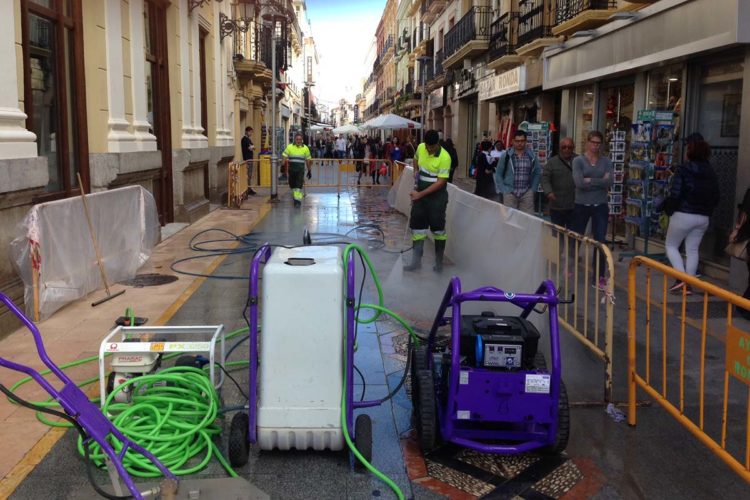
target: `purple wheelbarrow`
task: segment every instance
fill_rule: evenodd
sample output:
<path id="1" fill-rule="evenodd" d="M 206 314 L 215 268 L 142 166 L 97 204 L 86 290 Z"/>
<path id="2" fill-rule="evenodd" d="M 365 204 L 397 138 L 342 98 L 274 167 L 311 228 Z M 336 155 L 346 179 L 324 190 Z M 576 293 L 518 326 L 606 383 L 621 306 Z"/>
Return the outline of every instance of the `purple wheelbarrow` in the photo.
<path id="1" fill-rule="evenodd" d="M 0 385 L 0 389 L 13 401 L 29 408 L 50 413 L 68 420 L 81 433 L 84 450 L 88 450 L 90 444 L 95 441 L 106 454 L 115 471 L 110 470 L 115 490 L 121 489 L 117 476 L 122 480 L 134 498 L 140 500 L 145 496 L 136 487 L 130 475 L 121 462 L 126 453 L 131 450 L 140 454 L 151 462 L 164 476 L 167 480 L 158 490 L 165 494 L 168 488 L 175 492 L 177 488 L 177 478 L 152 454 L 123 435 L 74 383 L 48 356 L 45 350 L 39 330 L 17 307 L 8 297 L 0 293 L 0 301 L 31 331 L 40 358 L 63 385 L 59 390 L 34 369 L 0 357 L 0 366 L 31 376 L 37 383 L 59 403 L 65 413 L 38 407 L 22 400 Z M 89 477 L 95 490 L 103 496 L 111 496 L 98 487 L 89 472 Z M 122 448 L 118 454 L 110 443 L 117 440 Z M 158 495 L 159 491 L 150 488 L 148 495 Z M 115 492 L 120 497 L 123 492 Z"/>
<path id="2" fill-rule="evenodd" d="M 489 286 L 462 293 L 459 277 L 453 277 L 446 291 L 426 343 L 414 349 L 411 370 L 414 419 L 420 445 L 426 454 L 443 441 L 482 452 L 508 455 L 534 451 L 561 453 L 568 443 L 570 420 L 567 394 L 562 379 L 557 304 L 568 302 L 558 298 L 554 285 L 546 279 L 533 294 L 516 294 Z M 542 353 L 537 350 L 540 333 L 526 318 L 538 307 L 545 307 L 549 320 L 551 363 L 549 369 Z M 490 311 L 475 315 L 461 315 L 464 302 L 495 302 L 511 304 L 521 309 L 517 316 L 497 316 Z M 438 327 L 451 324 L 448 340 L 437 336 Z M 450 316 L 445 315 L 450 307 Z"/>

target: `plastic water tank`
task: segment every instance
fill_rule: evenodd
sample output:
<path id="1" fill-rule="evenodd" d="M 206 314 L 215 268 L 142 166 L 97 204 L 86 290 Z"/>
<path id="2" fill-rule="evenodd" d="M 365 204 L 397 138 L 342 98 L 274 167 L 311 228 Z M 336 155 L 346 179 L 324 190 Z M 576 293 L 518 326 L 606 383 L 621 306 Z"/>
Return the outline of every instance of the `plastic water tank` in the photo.
<path id="1" fill-rule="evenodd" d="M 343 344 L 345 332 L 344 311 L 345 279 L 340 248 L 331 246 L 308 246 L 291 249 L 276 249 L 264 268 L 262 277 L 260 355 L 259 379 L 258 440 L 261 449 L 290 449 L 341 450 L 344 445 L 340 422 L 340 403 L 343 384 Z"/>

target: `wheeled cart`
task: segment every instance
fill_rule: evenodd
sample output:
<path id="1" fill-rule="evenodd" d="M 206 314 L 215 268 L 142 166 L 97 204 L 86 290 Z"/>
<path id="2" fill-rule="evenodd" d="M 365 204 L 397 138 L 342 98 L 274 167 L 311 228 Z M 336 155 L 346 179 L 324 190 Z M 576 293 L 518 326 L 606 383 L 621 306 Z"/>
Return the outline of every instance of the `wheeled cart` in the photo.
<path id="1" fill-rule="evenodd" d="M 307 246 L 274 249 L 265 244 L 254 255 L 250 270 L 249 299 L 249 407 L 247 413 L 241 412 L 235 415 L 230 426 L 229 461 L 236 466 L 244 465 L 248 459 L 249 445 L 257 443 L 262 450 L 279 449 L 342 450 L 345 446 L 345 433 L 349 434 L 360 454 L 369 462 L 372 455 L 372 423 L 368 415 L 360 414 L 354 423 L 354 410 L 380 405 L 384 400 L 353 401 L 353 377 L 355 333 L 355 265 L 351 248 L 347 267 L 342 266 L 342 249 L 335 246 Z M 259 341 L 259 308 L 263 307 L 262 334 Z M 258 288 L 262 271 L 262 289 Z"/>

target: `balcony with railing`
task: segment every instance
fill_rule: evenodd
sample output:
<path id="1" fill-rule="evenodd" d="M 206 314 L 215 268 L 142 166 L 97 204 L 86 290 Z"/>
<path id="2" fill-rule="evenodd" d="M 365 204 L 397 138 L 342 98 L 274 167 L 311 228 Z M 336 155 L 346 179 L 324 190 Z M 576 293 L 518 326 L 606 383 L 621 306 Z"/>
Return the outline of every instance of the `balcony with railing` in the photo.
<path id="1" fill-rule="evenodd" d="M 445 0 L 424 0 L 422 4 L 422 13 L 421 15 L 423 22 L 430 24 L 442 13 L 446 6 L 449 2 Z"/>
<path id="2" fill-rule="evenodd" d="M 392 34 L 387 36 L 380 51 L 379 56 L 380 60 L 385 60 L 386 56 L 388 55 L 389 51 L 393 46 L 394 38 Z"/>
<path id="3" fill-rule="evenodd" d="M 462 63 L 465 58 L 469 58 L 487 50 L 489 46 L 491 18 L 492 12 L 489 6 L 474 6 L 458 22 L 458 23 L 446 33 L 444 41 L 444 59 L 443 64 L 446 69 Z"/>
<path id="4" fill-rule="evenodd" d="M 562 37 L 553 37 L 552 30 L 554 21 L 553 10 L 556 0 L 519 0 L 518 27 L 518 34 L 516 48 L 516 54 L 523 56 L 535 56 L 541 53 L 545 47 L 562 42 Z"/>
<path id="5" fill-rule="evenodd" d="M 252 78 L 262 83 L 270 83 L 272 79 L 272 45 L 271 26 L 249 21 L 234 33 L 234 45 L 235 49 L 234 60 L 234 67 L 240 80 Z"/>
<path id="6" fill-rule="evenodd" d="M 552 34 L 556 36 L 568 36 L 578 31 L 598 28 L 608 22 L 609 18 L 617 9 L 617 0 L 556 0 L 555 26 L 552 29 Z"/>
<path id="7" fill-rule="evenodd" d="M 523 59 L 515 53 L 515 49 L 518 35 L 518 13 L 514 12 L 506 12 L 492 22 L 490 31 L 491 33 L 488 54 L 488 68 L 496 70 L 502 69 L 520 64 Z"/>
<path id="8" fill-rule="evenodd" d="M 433 60 L 428 62 L 427 65 L 431 67 L 432 71 L 430 77 L 426 80 L 427 84 L 427 91 L 431 91 L 438 87 L 444 86 L 446 73 L 443 65 L 444 59 L 444 49 L 437 50 L 434 55 Z"/>

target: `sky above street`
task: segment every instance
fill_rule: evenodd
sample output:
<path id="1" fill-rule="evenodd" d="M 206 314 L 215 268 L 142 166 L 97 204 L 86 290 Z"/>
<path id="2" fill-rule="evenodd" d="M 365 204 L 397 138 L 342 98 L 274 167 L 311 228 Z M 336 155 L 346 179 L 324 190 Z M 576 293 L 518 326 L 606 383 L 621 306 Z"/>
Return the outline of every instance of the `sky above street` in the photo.
<path id="1" fill-rule="evenodd" d="M 361 92 L 361 78 L 369 76 L 369 72 L 364 66 L 364 59 L 375 35 L 375 31 L 385 6 L 386 0 L 306 0 L 307 10 L 319 56 L 319 76 L 313 91 L 320 101 L 329 106 L 343 97 L 352 103 L 356 94 Z"/>

